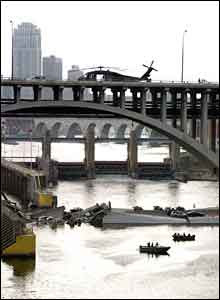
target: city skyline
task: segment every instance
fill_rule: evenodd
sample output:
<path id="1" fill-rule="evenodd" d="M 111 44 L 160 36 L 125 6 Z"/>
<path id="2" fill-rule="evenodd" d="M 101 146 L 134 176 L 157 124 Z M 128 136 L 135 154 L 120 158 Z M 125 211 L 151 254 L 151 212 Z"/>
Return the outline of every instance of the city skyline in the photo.
<path id="1" fill-rule="evenodd" d="M 185 1 L 163 2 L 134 2 L 108 1 L 98 2 L 58 1 L 53 3 L 53 10 L 50 2 L 1 1 L 1 53 L 2 76 L 11 76 L 11 19 L 15 28 L 22 22 L 29 22 L 41 29 L 42 41 L 42 57 L 54 55 L 63 59 L 63 78 L 66 79 L 68 70 L 75 64 L 82 68 L 101 65 L 117 67 L 128 70 L 121 73 L 137 76 L 142 75 L 145 70 L 142 64 L 149 65 L 153 59 L 158 72 L 152 73 L 152 80 L 181 80 L 181 62 L 183 31 L 188 30 L 185 35 L 184 62 L 184 81 L 197 81 L 199 77 L 211 81 L 219 81 L 219 18 L 218 1 L 184 2 Z"/>

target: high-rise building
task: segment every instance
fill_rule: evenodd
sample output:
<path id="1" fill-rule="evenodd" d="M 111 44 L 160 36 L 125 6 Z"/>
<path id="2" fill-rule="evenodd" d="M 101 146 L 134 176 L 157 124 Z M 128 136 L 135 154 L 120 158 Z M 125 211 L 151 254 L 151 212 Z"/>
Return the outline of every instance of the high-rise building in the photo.
<path id="1" fill-rule="evenodd" d="M 52 55 L 48 57 L 43 57 L 43 76 L 46 78 L 44 79 L 53 80 L 62 80 L 62 59 L 60 58 L 58 58 L 53 55 Z M 43 88 L 42 95 L 43 99 L 53 99 L 53 93 L 52 88 Z"/>
<path id="2" fill-rule="evenodd" d="M 41 75 L 41 31 L 36 26 L 31 23 L 25 23 L 21 23 L 18 27 L 14 29 L 13 36 L 13 77 L 25 79 L 30 78 Z"/>
<path id="3" fill-rule="evenodd" d="M 13 77 L 16 78 L 26 79 L 30 79 L 36 76 L 41 76 L 41 32 L 39 28 L 35 25 L 31 23 L 25 22 L 17 26 L 13 31 Z M 26 87 L 21 89 L 21 98 L 33 98 L 33 92 L 31 87 Z"/>
<path id="4" fill-rule="evenodd" d="M 56 80 L 62 80 L 62 59 L 60 58 L 58 58 L 53 55 L 52 55 L 48 57 L 43 57 L 43 76 L 47 78 L 45 79 Z"/>

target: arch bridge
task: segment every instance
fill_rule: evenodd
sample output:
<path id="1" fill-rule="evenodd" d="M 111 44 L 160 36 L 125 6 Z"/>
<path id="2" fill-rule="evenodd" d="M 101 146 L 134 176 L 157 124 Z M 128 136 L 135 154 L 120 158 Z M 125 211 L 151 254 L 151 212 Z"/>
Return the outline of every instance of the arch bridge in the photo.
<path id="1" fill-rule="evenodd" d="M 29 81 L 21 80 L 10 80 L 2 79 L 2 86 L 11 86 L 14 92 L 14 99 L 1 99 L 2 109 L 0 114 L 4 117 L 9 117 L 13 116 L 18 117 L 74 117 L 81 118 L 85 117 L 110 118 L 125 118 L 151 128 L 166 136 L 184 148 L 206 164 L 207 167 L 219 171 L 219 159 L 216 147 L 216 141 L 218 132 L 219 104 L 219 87 L 218 83 L 158 82 L 136 82 L 86 81 L 58 81 L 36 80 Z M 43 87 L 48 87 L 52 88 L 54 97 L 53 100 L 45 100 L 41 98 L 41 92 Z M 31 87 L 33 90 L 33 99 L 20 99 L 21 89 L 25 87 Z M 63 99 L 63 90 L 71 87 L 73 96 L 72 100 L 67 100 Z M 83 97 L 84 89 L 89 87 L 92 92 L 92 100 Z M 200 129 L 199 139 L 196 139 L 197 127 L 199 123 Z M 187 130 L 187 125 L 189 121 L 191 125 L 190 133 Z M 111 93 L 111 97 L 107 97 L 108 89 Z M 132 96 L 127 96 L 128 90 Z"/>

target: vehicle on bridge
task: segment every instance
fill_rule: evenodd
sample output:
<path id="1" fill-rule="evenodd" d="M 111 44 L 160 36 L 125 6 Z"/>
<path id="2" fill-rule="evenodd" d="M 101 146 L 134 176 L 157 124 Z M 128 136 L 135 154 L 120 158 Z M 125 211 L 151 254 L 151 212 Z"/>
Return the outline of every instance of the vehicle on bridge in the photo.
<path id="1" fill-rule="evenodd" d="M 99 66 L 95 68 L 90 68 L 80 69 L 82 70 L 95 69 L 99 69 L 97 70 L 89 71 L 82 76 L 78 78 L 78 80 L 95 81 L 136 81 L 145 81 L 150 82 L 151 80 L 150 75 L 153 70 L 156 71 L 159 71 L 152 67 L 154 61 L 153 59 L 150 65 L 150 66 L 143 64 L 143 66 L 147 68 L 147 71 L 140 77 L 130 76 L 126 75 L 116 72 L 111 71 L 108 69 L 117 69 L 113 67 L 109 67 Z M 108 70 L 103 70 L 103 69 L 107 69 Z"/>

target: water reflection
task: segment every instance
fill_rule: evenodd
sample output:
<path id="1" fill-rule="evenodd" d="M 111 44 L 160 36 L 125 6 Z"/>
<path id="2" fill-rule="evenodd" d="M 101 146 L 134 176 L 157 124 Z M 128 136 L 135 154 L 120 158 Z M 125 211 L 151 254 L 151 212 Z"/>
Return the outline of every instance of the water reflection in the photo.
<path id="1" fill-rule="evenodd" d="M 134 206 L 136 205 L 135 195 L 136 193 L 136 184 L 133 180 L 132 182 L 128 182 L 127 187 L 128 199 L 127 203 L 128 201 L 129 206 L 133 207 Z"/>
<path id="2" fill-rule="evenodd" d="M 9 258 L 2 258 L 2 261 L 10 266 L 14 267 L 13 268 L 13 275 L 18 276 L 25 276 L 29 274 L 30 273 L 34 272 L 35 268 L 35 258 L 19 258 L 11 257 Z"/>
<path id="3" fill-rule="evenodd" d="M 140 253 L 142 256 L 142 254 L 146 255 L 148 259 L 151 259 L 156 258 L 157 259 L 161 256 L 170 256 L 170 255 L 167 251 L 167 253 L 156 254 L 152 253 Z"/>

